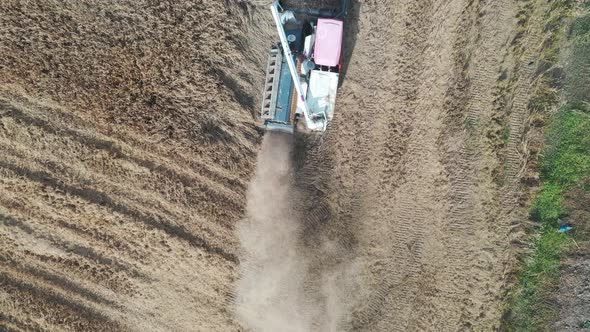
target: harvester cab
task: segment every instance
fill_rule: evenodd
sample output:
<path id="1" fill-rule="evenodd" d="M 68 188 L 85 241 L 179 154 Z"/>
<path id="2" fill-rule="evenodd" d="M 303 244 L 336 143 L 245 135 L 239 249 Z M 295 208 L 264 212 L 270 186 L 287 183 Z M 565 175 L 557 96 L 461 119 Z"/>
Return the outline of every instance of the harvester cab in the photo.
<path id="1" fill-rule="evenodd" d="M 267 65 L 261 112 L 261 116 L 266 130 L 292 133 L 296 130 L 324 132 L 333 117 L 342 59 L 343 27 L 343 19 L 347 12 L 348 0 L 341 0 L 340 9 L 306 9 L 283 7 L 279 1 L 272 3 L 271 9 L 279 37 L 279 41 L 271 50 Z"/>

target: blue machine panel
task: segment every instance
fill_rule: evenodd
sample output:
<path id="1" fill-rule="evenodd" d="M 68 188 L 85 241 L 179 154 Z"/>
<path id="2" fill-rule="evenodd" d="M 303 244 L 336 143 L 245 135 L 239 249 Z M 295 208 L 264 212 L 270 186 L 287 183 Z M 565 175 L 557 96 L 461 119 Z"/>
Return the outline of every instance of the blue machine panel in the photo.
<path id="1" fill-rule="evenodd" d="M 292 115 L 296 110 L 291 108 L 294 95 L 296 92 L 286 57 L 283 57 L 277 90 L 276 101 L 273 120 L 265 120 L 265 127 L 267 130 L 288 132 L 292 133 L 294 130 L 293 123 L 291 123 Z M 299 54 L 303 46 L 303 29 L 301 24 L 294 24 L 291 28 L 285 27 L 285 32 L 287 36 L 291 50 L 295 54 Z M 294 54 L 293 61 L 296 62 L 296 57 Z"/>
<path id="2" fill-rule="evenodd" d="M 294 86 L 291 74 L 285 57 L 283 60 L 283 64 L 281 68 L 280 81 L 279 81 L 277 101 L 277 108 L 276 106 L 274 121 L 286 123 L 290 123 L 291 113 L 292 99 L 294 91 Z"/>

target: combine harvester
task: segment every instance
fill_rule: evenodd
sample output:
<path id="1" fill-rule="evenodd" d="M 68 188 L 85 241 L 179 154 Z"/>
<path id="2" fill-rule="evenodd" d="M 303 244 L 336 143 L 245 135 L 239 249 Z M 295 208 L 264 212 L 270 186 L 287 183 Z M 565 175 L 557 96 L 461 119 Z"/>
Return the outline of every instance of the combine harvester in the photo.
<path id="1" fill-rule="evenodd" d="M 313 132 L 324 132 L 333 117 L 340 72 L 342 65 L 343 19 L 347 15 L 348 0 L 341 0 L 340 10 L 320 9 L 300 9 L 283 7 L 280 1 L 276 1 L 270 6 L 276 25 L 280 41 L 272 50 L 267 65 L 261 115 L 266 130 L 292 133 L 296 131 Z"/>

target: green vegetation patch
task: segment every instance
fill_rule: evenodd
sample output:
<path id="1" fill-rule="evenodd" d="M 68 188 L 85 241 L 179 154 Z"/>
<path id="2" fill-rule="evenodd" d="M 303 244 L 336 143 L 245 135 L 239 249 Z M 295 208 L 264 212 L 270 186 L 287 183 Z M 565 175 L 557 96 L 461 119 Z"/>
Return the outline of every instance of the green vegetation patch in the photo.
<path id="1" fill-rule="evenodd" d="M 542 161 L 541 172 L 543 179 L 554 186 L 558 186 L 567 187 L 580 181 L 582 177 L 590 173 L 590 114 L 575 110 L 564 110 L 557 115 L 549 129 L 547 137 L 547 146 L 545 154 Z"/>
<path id="2" fill-rule="evenodd" d="M 519 282 L 514 292 L 504 323 L 505 329 L 511 331 L 542 331 L 549 330 L 550 323 L 557 318 L 558 309 L 551 299 L 558 287 L 561 256 L 573 242 L 569 235 L 558 232 L 560 219 L 568 214 L 564 206 L 564 193 L 584 179 L 590 177 L 590 115 L 580 111 L 567 109 L 560 112 L 554 119 L 549 128 L 547 136 L 547 145 L 542 161 L 542 177 L 545 183 L 531 209 L 531 217 L 541 225 L 541 231 L 534 244 L 533 253 L 525 265 L 519 276 Z"/>
<path id="3" fill-rule="evenodd" d="M 589 35 L 590 33 L 590 15 L 588 14 L 575 18 L 570 28 L 570 35 L 574 37 L 582 37 L 582 38 Z"/>
<path id="4" fill-rule="evenodd" d="M 531 216 L 534 220 L 539 221 L 554 228 L 558 226 L 558 219 L 565 214 L 565 210 L 563 206 L 563 196 L 561 187 L 549 184 L 545 186 L 535 201 L 531 210 Z"/>

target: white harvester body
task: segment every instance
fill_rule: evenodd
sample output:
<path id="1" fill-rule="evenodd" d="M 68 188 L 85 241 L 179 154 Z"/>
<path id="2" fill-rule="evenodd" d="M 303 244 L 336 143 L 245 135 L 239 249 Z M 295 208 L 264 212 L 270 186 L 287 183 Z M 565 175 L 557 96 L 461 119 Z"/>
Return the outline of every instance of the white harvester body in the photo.
<path id="1" fill-rule="evenodd" d="M 334 114 L 341 65 L 343 34 L 343 21 L 338 19 L 346 14 L 347 1 L 343 0 L 340 12 L 314 9 L 293 11 L 283 9 L 277 0 L 271 6 L 272 15 L 276 25 L 280 43 L 272 49 L 267 68 L 261 114 L 266 130 L 276 131 L 294 132 L 297 127 L 309 131 L 325 131 Z"/>

